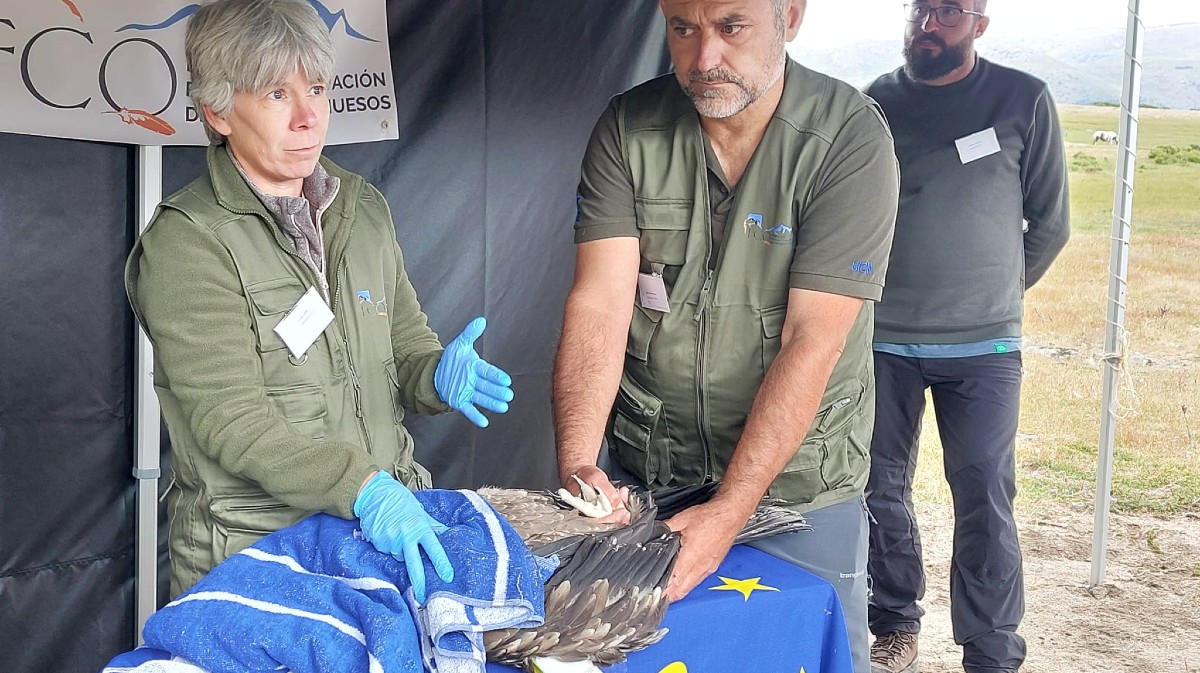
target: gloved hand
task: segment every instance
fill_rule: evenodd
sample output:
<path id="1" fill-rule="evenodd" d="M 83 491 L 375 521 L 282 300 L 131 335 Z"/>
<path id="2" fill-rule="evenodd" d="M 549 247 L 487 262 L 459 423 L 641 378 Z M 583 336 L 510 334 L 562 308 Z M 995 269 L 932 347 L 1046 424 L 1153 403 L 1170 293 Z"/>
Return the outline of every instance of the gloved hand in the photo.
<path id="1" fill-rule="evenodd" d="M 361 489 L 353 505 L 353 511 L 359 518 L 364 536 L 380 551 L 390 554 L 404 563 L 418 601 L 424 603 L 426 596 L 425 571 L 420 552 L 423 548 L 439 577 L 446 582 L 453 581 L 453 568 L 436 534 L 447 529 L 430 516 L 411 492 L 386 472 L 378 471 Z"/>
<path id="2" fill-rule="evenodd" d="M 469 323 L 462 333 L 447 345 L 435 371 L 434 380 L 436 390 L 444 402 L 464 415 L 478 427 L 488 427 L 488 419 L 477 409 L 476 405 L 496 413 L 505 413 L 508 409 L 508 402 L 513 399 L 510 375 L 480 358 L 473 345 L 486 328 L 486 319 L 479 316 Z"/>

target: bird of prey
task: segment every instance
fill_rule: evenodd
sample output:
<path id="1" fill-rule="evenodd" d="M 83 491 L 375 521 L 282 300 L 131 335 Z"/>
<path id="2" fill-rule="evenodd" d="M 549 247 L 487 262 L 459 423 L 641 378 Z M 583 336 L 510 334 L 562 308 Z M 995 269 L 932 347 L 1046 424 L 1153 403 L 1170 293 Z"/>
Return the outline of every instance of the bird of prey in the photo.
<path id="1" fill-rule="evenodd" d="M 632 491 L 629 498 L 630 524 L 599 523 L 582 514 L 568 494 L 516 489 L 481 488 L 478 492 L 509 521 L 533 552 L 540 556 L 558 555 L 560 565 L 545 586 L 545 622 L 538 628 L 489 631 L 483 634 L 488 660 L 522 668 L 526 671 L 542 671 L 548 663 L 589 661 L 597 665 L 610 665 L 624 660 L 627 654 L 659 641 L 668 631 L 659 627 L 669 604 L 664 591 L 680 546 L 679 535 L 669 529 L 663 521 L 689 506 L 709 500 L 719 484 L 711 483 L 654 492 Z M 801 515 L 765 498 L 737 538 L 735 544 L 809 527 Z M 601 494 L 580 483 L 584 503 L 578 507 L 599 515 L 613 511 Z"/>

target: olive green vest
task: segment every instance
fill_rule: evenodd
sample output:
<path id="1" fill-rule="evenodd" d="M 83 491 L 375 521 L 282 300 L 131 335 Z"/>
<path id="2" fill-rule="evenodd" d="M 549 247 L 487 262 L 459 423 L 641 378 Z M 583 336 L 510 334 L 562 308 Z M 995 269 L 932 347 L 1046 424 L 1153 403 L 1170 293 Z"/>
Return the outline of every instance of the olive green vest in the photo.
<path id="1" fill-rule="evenodd" d="M 849 86 L 788 61 L 781 102 L 736 189 L 729 225 L 720 250 L 713 250 L 703 136 L 697 113 L 671 74 L 632 89 L 619 100 L 618 122 L 625 163 L 634 188 L 642 272 L 662 274 L 668 288 L 670 313 L 634 307 L 624 370 L 607 437 L 621 464 L 653 488 L 719 480 L 730 461 L 763 378 L 778 352 L 787 307 L 794 231 L 804 225 L 804 215 L 820 168 L 835 136 L 853 113 L 872 103 Z M 866 302 L 850 333 L 843 355 L 836 364 L 807 437 L 767 492 L 807 511 L 861 495 L 867 478 L 874 403 L 874 386 L 871 357 L 872 303 Z"/>
<path id="2" fill-rule="evenodd" d="M 394 230 L 385 202 L 363 179 L 322 159 L 322 166 L 341 181 L 338 194 L 321 218 L 326 240 L 334 321 L 300 359 L 294 358 L 273 329 L 310 287 L 321 287 L 318 279 L 239 176 L 223 148 L 209 148 L 210 172 L 160 204 L 209 229 L 231 255 L 252 321 L 254 346 L 261 360 L 265 396 L 272 409 L 298 431 L 312 438 L 346 442 L 365 448 L 377 465 L 392 472 L 411 489 L 430 487 L 430 473 L 413 460 L 413 441 L 404 426 L 390 331 L 391 321 L 386 315 L 396 283 L 398 256 L 379 253 L 395 246 Z M 201 449 L 156 352 L 154 383 L 171 439 L 174 486 L 169 494 L 173 597 L 193 584 L 216 564 L 270 532 L 287 526 L 313 513 L 283 504 L 254 483 L 230 473 Z M 126 267 L 127 290 L 136 315 L 141 319 L 136 290 L 142 241 L 138 239 Z M 235 204 L 219 203 L 212 180 L 222 181 L 223 193 L 235 195 Z M 372 304 L 357 300 L 355 289 L 372 288 Z"/>

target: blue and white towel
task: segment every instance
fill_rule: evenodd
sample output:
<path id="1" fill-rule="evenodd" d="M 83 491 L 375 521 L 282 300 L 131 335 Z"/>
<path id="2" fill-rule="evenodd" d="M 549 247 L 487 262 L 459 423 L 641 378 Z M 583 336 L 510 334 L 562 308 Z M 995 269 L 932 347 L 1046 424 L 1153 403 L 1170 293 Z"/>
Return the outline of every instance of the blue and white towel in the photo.
<path id="1" fill-rule="evenodd" d="M 463 532 L 455 528 L 438 536 L 454 566 L 454 581 L 444 583 L 427 563 L 426 573 L 429 595 L 425 606 L 418 605 L 411 590 L 405 593 L 406 599 L 416 614 L 423 658 L 428 670 L 443 673 L 483 673 L 485 661 L 482 633 L 491 629 L 540 627 L 544 619 L 544 584 L 558 567 L 557 558 L 547 559 L 533 555 L 510 524 L 473 490 L 448 492 L 464 498 L 426 498 L 421 495 L 437 491 L 416 491 L 427 512 L 441 523 L 469 521 L 473 524 Z"/>
<path id="2" fill-rule="evenodd" d="M 210 673 L 179 657 L 173 657 L 167 652 L 150 648 L 142 647 L 120 654 L 111 660 L 101 673 Z"/>
<path id="3" fill-rule="evenodd" d="M 454 582 L 444 583 L 426 560 L 428 603 L 419 607 L 410 588 L 403 562 L 379 552 L 363 538 L 356 522 L 319 514 L 268 536 L 218 565 L 198 583 L 149 619 L 143 633 L 147 646 L 164 650 L 210 671 L 244 670 L 357 673 L 395 673 L 428 670 L 446 673 L 481 673 L 484 669 L 482 631 L 510 627 L 538 627 L 544 619 L 544 582 L 554 570 L 554 562 L 533 556 L 510 525 L 473 491 L 426 490 L 415 494 L 432 517 L 450 528 L 438 536 L 455 568 Z"/>

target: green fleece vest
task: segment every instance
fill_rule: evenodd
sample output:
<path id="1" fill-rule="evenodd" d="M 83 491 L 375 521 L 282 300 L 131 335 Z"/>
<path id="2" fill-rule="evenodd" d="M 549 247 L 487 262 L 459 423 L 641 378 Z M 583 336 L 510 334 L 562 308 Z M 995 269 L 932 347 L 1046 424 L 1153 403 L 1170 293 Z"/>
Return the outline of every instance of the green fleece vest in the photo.
<path id="1" fill-rule="evenodd" d="M 315 439 L 347 442 L 364 448 L 378 466 L 393 473 L 411 489 L 430 487 L 430 473 L 413 460 L 413 440 L 404 427 L 388 315 L 397 276 L 397 256 L 379 253 L 395 247 L 394 230 L 383 198 L 361 178 L 323 159 L 322 165 L 342 182 L 336 197 L 323 216 L 334 321 L 300 359 L 294 358 L 273 329 L 311 285 L 320 291 L 320 282 L 238 175 L 223 148 L 209 148 L 210 173 L 164 201 L 158 209 L 176 211 L 209 230 L 231 255 L 252 321 L 255 348 L 262 363 L 263 391 L 271 409 L 299 432 Z M 156 351 L 154 383 L 171 438 L 175 487 L 169 496 L 173 596 L 191 586 L 213 566 L 267 534 L 313 513 L 283 504 L 253 483 L 228 472 L 200 447 Z M 142 319 L 136 292 L 142 240 L 138 240 L 126 267 L 126 284 L 135 313 Z M 214 178 L 237 197 L 236 204 L 220 204 L 213 186 Z M 354 291 L 371 288 L 369 303 Z"/>
<path id="2" fill-rule="evenodd" d="M 738 186 L 721 249 L 713 250 L 703 137 L 697 113 L 671 74 L 635 88 L 620 99 L 618 121 L 626 165 L 633 185 L 643 273 L 662 273 L 669 293 L 670 313 L 634 307 L 624 370 L 607 437 L 621 464 L 653 488 L 719 480 L 730 461 L 764 375 L 778 353 L 787 307 L 795 230 L 804 226 L 804 216 L 819 170 L 838 131 L 854 112 L 872 103 L 847 85 L 789 62 L 781 101 Z M 866 482 L 874 400 L 870 345 L 873 308 L 865 303 L 832 374 L 807 437 L 767 492 L 805 510 L 833 504 L 861 494 Z"/>

